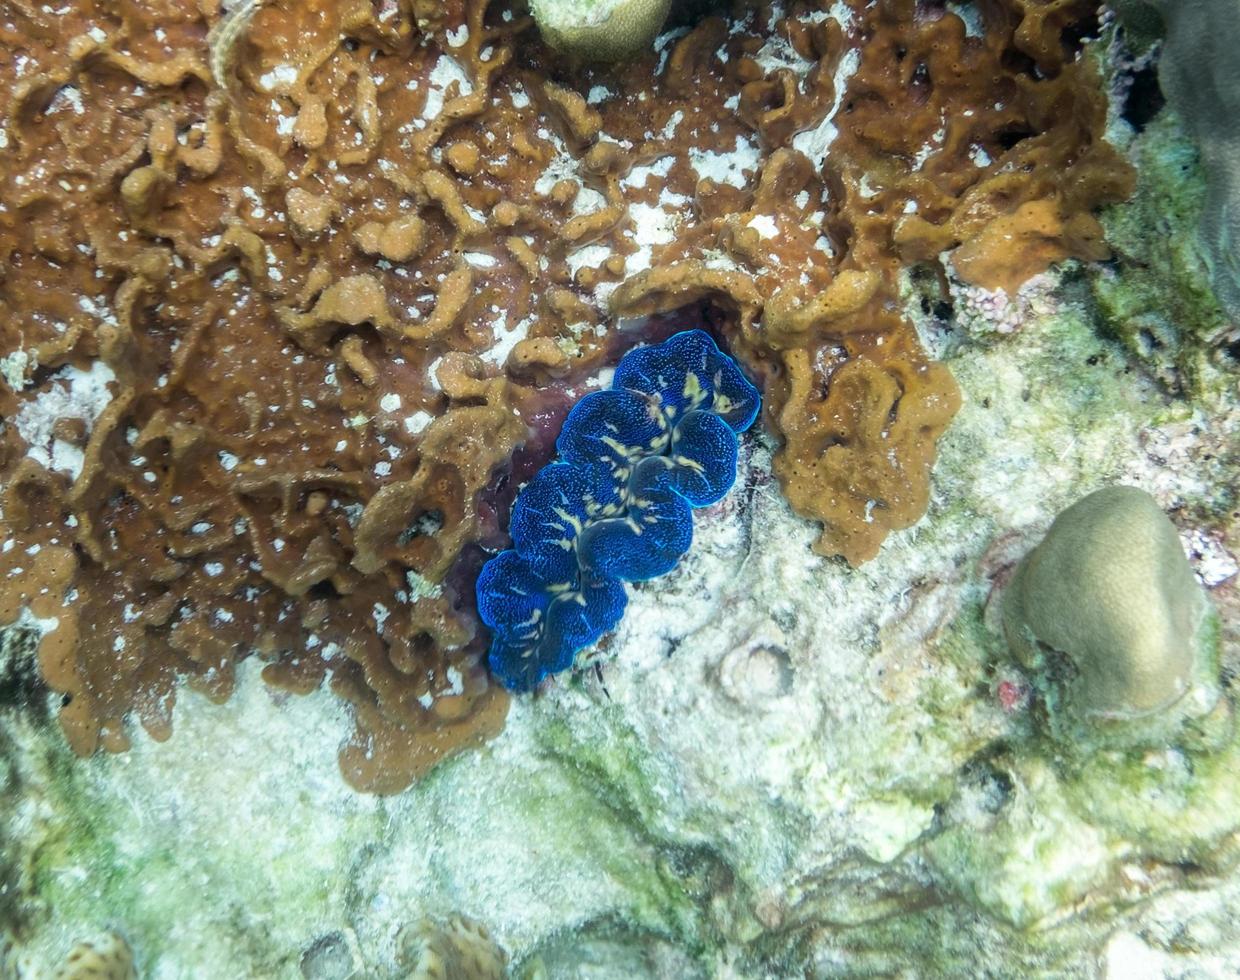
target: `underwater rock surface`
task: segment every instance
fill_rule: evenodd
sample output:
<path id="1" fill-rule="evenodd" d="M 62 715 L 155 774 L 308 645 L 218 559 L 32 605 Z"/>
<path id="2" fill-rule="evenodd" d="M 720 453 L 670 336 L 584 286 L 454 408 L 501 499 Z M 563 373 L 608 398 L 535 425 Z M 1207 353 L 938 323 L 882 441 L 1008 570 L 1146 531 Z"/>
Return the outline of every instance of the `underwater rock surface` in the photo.
<path id="1" fill-rule="evenodd" d="M 0 643 L 0 976 L 42 977 L 85 941 L 99 945 L 115 930 L 141 977 L 400 977 L 426 963 L 470 961 L 523 978 L 823 977 L 883 975 L 1225 977 L 1240 973 L 1240 731 L 1230 713 L 1240 672 L 1240 422 L 1236 362 L 1223 346 L 1198 343 L 1219 317 L 1189 256 L 1204 187 L 1177 119 L 1167 111 L 1139 132 L 1115 116 L 1110 136 L 1140 168 L 1138 199 L 1107 211 L 1102 224 L 1129 247 L 1111 265 L 1060 265 L 1011 296 L 951 279 L 946 303 L 915 272 L 904 275 L 904 307 L 930 354 L 948 365 L 965 398 L 941 444 L 928 515 L 858 570 L 811 552 L 819 528 L 793 515 L 770 473 L 774 444 L 755 431 L 741 441 L 734 492 L 696 515 L 694 548 L 668 576 L 634 587 L 625 621 L 599 645 L 600 674 L 564 675 L 542 696 L 514 700 L 506 729 L 489 743 L 446 762 L 398 797 L 357 794 L 339 779 L 334 755 L 354 726 L 344 702 L 322 689 L 298 698 L 264 685 L 258 657 L 239 664 L 234 698 L 219 706 L 188 690 L 176 701 L 176 737 L 162 744 L 135 729 L 129 753 L 77 759 L 65 744 L 30 659 L 39 623 L 21 619 Z M 1070 503 L 1113 482 L 1144 488 L 1174 523 L 1196 578 L 1221 615 L 1221 716 L 1140 751 L 1065 746 L 1046 734 L 1043 697 L 1002 636 L 1001 597 L 1017 565 Z M 1131 323 L 1164 296 L 1180 301 L 1175 324 L 1145 351 Z M 1138 220 L 1157 199 L 1177 203 L 1159 223 Z"/>
<path id="2" fill-rule="evenodd" d="M 1236 71 L 1234 61 L 1236 45 L 1240 42 L 1240 10 L 1234 0 L 1118 0 L 1115 6 L 1136 38 L 1156 33 L 1166 34 L 1160 65 L 1162 88 L 1198 144 L 1207 177 L 1208 198 L 1200 230 L 1215 290 L 1233 318 L 1240 318 L 1240 103 L 1240 72 Z"/>

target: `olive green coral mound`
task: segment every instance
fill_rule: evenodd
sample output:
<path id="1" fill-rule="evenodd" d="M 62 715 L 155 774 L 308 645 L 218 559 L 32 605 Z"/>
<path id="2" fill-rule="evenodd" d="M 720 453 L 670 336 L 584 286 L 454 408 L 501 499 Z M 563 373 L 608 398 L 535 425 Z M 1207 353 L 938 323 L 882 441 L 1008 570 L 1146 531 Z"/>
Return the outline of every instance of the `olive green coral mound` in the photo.
<path id="1" fill-rule="evenodd" d="M 1216 616 L 1192 572 L 1175 529 L 1151 496 L 1134 486 L 1112 486 L 1092 493 L 1058 515 L 1045 538 L 1019 566 L 1004 599 L 1004 629 L 1016 657 L 1047 679 L 1048 705 L 1054 715 L 1105 728 L 1158 714 L 1179 703 L 1197 682 L 1200 665 L 1215 662 L 1217 641 Z"/>
<path id="2" fill-rule="evenodd" d="M 651 43 L 665 22 L 671 6 L 670 0 L 551 0 L 531 0 L 531 10 L 547 42 L 560 51 L 590 61 L 618 61 L 636 54 Z"/>

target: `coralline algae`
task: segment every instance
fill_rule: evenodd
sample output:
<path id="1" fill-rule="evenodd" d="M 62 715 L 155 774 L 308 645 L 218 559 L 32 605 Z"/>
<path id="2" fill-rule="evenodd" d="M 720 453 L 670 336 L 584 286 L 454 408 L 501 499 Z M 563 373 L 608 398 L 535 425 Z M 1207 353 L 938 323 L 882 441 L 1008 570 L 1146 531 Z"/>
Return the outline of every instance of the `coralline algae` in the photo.
<path id="1" fill-rule="evenodd" d="M 578 651 L 596 641 L 619 622 L 628 600 L 623 583 L 647 580 L 669 573 L 692 543 L 692 509 L 720 501 L 736 479 L 737 435 L 753 425 L 760 403 L 759 393 L 705 332 L 694 330 L 679 333 L 663 343 L 630 351 L 616 369 L 611 389 L 589 394 L 571 410 L 556 444 L 562 460 L 545 467 L 521 492 L 514 507 L 509 529 L 515 545 L 486 564 L 477 583 L 479 614 L 494 633 L 488 661 L 493 672 L 510 690 L 530 690 L 546 676 L 570 668 Z"/>

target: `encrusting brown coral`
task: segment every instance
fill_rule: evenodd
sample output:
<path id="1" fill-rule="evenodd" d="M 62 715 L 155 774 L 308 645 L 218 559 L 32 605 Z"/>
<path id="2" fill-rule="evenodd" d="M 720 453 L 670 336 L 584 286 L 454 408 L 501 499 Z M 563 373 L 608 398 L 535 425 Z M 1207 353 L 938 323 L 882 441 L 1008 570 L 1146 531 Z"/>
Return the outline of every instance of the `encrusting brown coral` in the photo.
<path id="1" fill-rule="evenodd" d="M 0 482 L 3 486 L 0 623 L 29 608 L 45 630 L 40 653 L 47 682 L 66 698 L 60 720 L 76 752 L 125 749 L 127 718 L 165 739 L 180 677 L 216 700 L 228 697 L 239 658 L 262 656 L 269 682 L 304 693 L 325 680 L 354 706 L 358 730 L 340 751 L 345 776 L 364 790 L 397 792 L 442 757 L 496 732 L 508 702 L 486 677 L 470 592 L 485 549 L 503 546 L 503 517 L 516 485 L 545 460 L 562 415 L 629 346 L 670 326 L 707 322 L 764 385 L 769 426 L 784 443 L 774 467 L 795 510 L 822 523 L 818 550 L 860 563 L 925 510 L 936 443 L 960 400 L 949 373 L 928 360 L 898 303 L 901 270 L 948 256 L 956 276 L 1009 291 L 1056 260 L 1105 254 L 1093 208 L 1127 193 L 1127 168 L 1101 138 L 1106 106 L 1078 39 L 1089 30 L 1092 4 L 986 0 L 967 23 L 939 2 L 753 3 L 663 34 L 649 54 L 611 68 L 571 66 L 543 47 L 521 6 L 483 0 L 272 0 L 234 4 L 69 4 L 52 14 L 29 0 L 11 0 L 0 35 L 0 337 Z M 611 328 L 613 315 L 679 314 Z"/>
<path id="2" fill-rule="evenodd" d="M 50 980 L 137 980 L 138 974 L 134 965 L 133 953 L 125 939 L 117 933 L 108 933 L 96 942 L 85 941 L 75 946 L 63 962 L 50 975 Z"/>
<path id="3" fill-rule="evenodd" d="M 500 980 L 507 975 L 507 955 L 496 943 L 484 926 L 460 915 L 454 915 L 446 920 L 423 919 L 402 929 L 397 938 L 397 960 L 402 976 L 408 980 Z"/>
<path id="4" fill-rule="evenodd" d="M 751 193 L 739 199 L 714 181 L 686 185 L 705 221 L 691 243 L 678 236 L 653 269 L 616 290 L 612 306 L 623 314 L 651 312 L 723 293 L 738 325 L 733 347 L 764 380 L 768 415 L 785 442 L 774 468 L 794 509 L 824 523 L 817 549 L 858 563 L 873 557 L 889 531 L 911 525 L 925 510 L 936 441 L 956 411 L 960 396 L 947 370 L 927 362 L 911 326 L 897 313 L 900 269 L 949 253 L 956 274 L 980 286 L 1012 290 L 1059 259 L 1105 257 L 1101 228 L 1091 212 L 1099 204 L 1130 192 L 1130 168 L 1102 138 L 1106 106 L 1089 62 L 1075 57 L 1068 28 L 1079 29 L 1088 12 L 1054 4 L 998 3 L 980 4 L 980 32 L 932 3 L 852 3 L 846 41 L 839 22 L 807 7 L 775 21 L 775 38 L 737 58 L 734 74 L 744 81 L 735 100 L 769 152 Z M 716 37 L 709 21 L 679 43 Z M 789 63 L 812 64 L 798 83 Z M 711 257 L 710 246 L 721 248 L 725 262 Z"/>

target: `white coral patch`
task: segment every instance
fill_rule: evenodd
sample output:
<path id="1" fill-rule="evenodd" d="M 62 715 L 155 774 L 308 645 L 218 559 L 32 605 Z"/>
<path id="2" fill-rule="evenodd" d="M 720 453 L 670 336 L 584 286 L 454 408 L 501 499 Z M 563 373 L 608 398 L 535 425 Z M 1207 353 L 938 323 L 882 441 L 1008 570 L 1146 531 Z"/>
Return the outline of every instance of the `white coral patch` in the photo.
<path id="1" fill-rule="evenodd" d="M 694 148 L 689 151 L 690 164 L 700 180 L 711 179 L 718 183 L 744 188 L 750 176 L 757 172 L 761 154 L 758 144 L 753 140 L 738 136 L 734 150 L 723 153 L 715 153 Z"/>
<path id="2" fill-rule="evenodd" d="M 68 365 L 51 376 L 47 386 L 22 405 L 14 421 L 17 431 L 28 446 L 27 455 L 49 469 L 66 474 L 75 479 L 80 474 L 84 460 L 82 449 L 54 436 L 53 429 L 59 418 L 80 419 L 86 424 L 87 434 L 113 397 L 108 384 L 115 381 L 115 375 L 105 363 L 96 360 L 87 372 Z"/>

